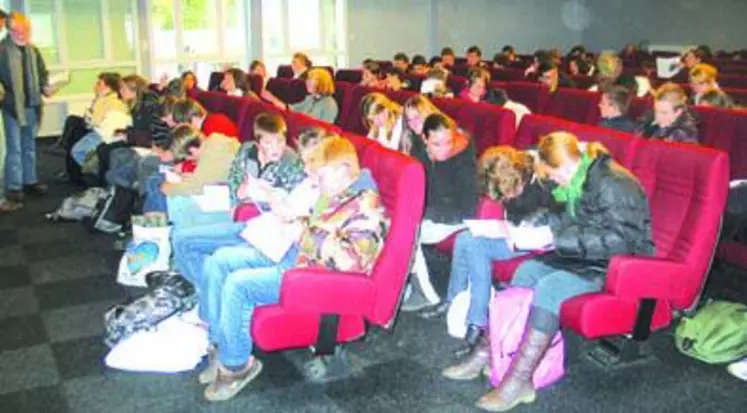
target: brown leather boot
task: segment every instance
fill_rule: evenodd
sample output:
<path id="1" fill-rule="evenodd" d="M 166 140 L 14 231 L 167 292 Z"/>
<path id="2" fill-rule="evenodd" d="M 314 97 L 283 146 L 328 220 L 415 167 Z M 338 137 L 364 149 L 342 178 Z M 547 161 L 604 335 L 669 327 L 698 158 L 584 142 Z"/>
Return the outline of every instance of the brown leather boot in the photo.
<path id="1" fill-rule="evenodd" d="M 457 380 L 471 380 L 480 377 L 484 368 L 489 362 L 489 346 L 487 338 L 483 336 L 478 342 L 472 350 L 462 361 L 457 364 L 447 367 L 442 371 L 442 375 L 448 379 Z"/>
<path id="2" fill-rule="evenodd" d="M 512 409 L 522 403 L 531 403 L 535 400 L 536 395 L 532 380 L 534 372 L 552 342 L 552 336 L 530 328 L 525 334 L 515 357 L 508 371 L 498 387 L 492 390 L 480 399 L 477 404 L 479 408 L 493 412 L 504 412 Z"/>

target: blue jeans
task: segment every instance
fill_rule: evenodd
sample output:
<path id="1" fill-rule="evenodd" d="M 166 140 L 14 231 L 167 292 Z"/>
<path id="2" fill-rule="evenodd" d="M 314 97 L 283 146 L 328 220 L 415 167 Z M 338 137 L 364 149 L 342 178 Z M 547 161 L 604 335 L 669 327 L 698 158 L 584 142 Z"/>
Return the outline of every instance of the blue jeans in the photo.
<path id="1" fill-rule="evenodd" d="M 275 263 L 249 244 L 221 248 L 206 260 L 203 269 L 206 288 L 202 291 L 207 297 L 207 322 L 209 326 L 208 339 L 218 346 L 220 363 L 229 368 L 241 367 L 248 362 L 252 351 L 252 341 L 250 333 L 250 324 L 255 306 L 276 304 L 279 300 L 283 272 L 295 265 L 299 249 L 293 247 L 279 263 Z"/>
<path id="2" fill-rule="evenodd" d="M 71 149 L 71 156 L 79 165 L 83 165 L 89 153 L 95 153 L 95 150 L 102 141 L 101 137 L 96 131 L 91 131 L 82 137 L 79 141 L 75 143 Z"/>
<path id="3" fill-rule="evenodd" d="M 559 317 L 562 303 L 571 298 L 588 293 L 601 291 L 603 282 L 590 280 L 573 273 L 555 268 L 536 260 L 529 260 L 519 266 L 510 284 L 514 286 L 532 288 L 534 293 L 532 306 L 543 310 Z"/>
<path id="4" fill-rule="evenodd" d="M 203 264 L 208 257 L 221 247 L 237 245 L 247 242 L 239 236 L 244 227 L 244 223 L 231 221 L 209 225 L 186 228 L 173 228 L 171 233 L 172 241 L 173 258 L 176 269 L 186 278 L 199 288 L 201 284 Z"/>
<path id="5" fill-rule="evenodd" d="M 5 132 L 6 146 L 5 181 L 6 189 L 10 191 L 20 191 L 24 185 L 29 185 L 38 183 L 36 161 L 36 137 L 38 129 L 38 119 L 36 109 L 32 108 L 25 108 L 26 126 L 21 126 L 18 120 L 4 110 L 2 112 Z"/>
<path id="6" fill-rule="evenodd" d="M 469 287 L 470 297 L 470 303 L 466 321 L 468 325 L 474 325 L 483 327 L 488 325 L 488 314 L 492 281 L 492 260 L 506 260 L 514 257 L 514 253 L 504 239 L 495 239 L 480 237 L 474 237 L 470 231 L 463 231 L 456 237 L 446 300 L 449 302 L 453 301 L 457 294 Z"/>
<path id="7" fill-rule="evenodd" d="M 161 185 L 166 181 L 165 176 L 161 173 L 155 173 L 147 178 L 145 181 L 145 186 L 143 190 L 144 197 L 143 208 L 143 213 L 154 212 L 167 212 L 168 208 L 166 195 L 161 190 Z"/>
<path id="8" fill-rule="evenodd" d="M 191 196 L 171 196 L 166 198 L 167 202 L 167 211 L 168 217 L 174 228 L 188 228 L 223 223 L 233 222 L 233 218 L 229 211 L 207 212 L 203 211 Z"/>

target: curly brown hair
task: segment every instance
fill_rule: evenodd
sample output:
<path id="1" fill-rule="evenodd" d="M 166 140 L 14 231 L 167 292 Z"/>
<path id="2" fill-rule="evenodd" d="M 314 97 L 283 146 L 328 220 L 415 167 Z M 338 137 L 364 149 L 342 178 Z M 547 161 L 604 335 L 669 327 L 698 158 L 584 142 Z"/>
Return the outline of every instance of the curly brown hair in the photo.
<path id="1" fill-rule="evenodd" d="M 529 152 L 519 151 L 510 146 L 503 145 L 489 148 L 480 156 L 478 167 L 478 188 L 480 192 L 494 200 L 500 201 L 508 197 L 515 196 L 535 173 L 535 163 L 534 158 Z"/>

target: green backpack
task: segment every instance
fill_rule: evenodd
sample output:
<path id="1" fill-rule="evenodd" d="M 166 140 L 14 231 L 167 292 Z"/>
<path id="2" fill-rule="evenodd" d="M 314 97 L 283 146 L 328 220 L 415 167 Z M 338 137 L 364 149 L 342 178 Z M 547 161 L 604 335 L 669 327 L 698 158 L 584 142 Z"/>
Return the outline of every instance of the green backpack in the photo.
<path id="1" fill-rule="evenodd" d="M 722 301 L 711 301 L 697 311 L 694 317 L 686 317 L 681 320 L 675 331 L 675 345 L 682 353 L 707 363 L 714 364 L 730 362 L 747 356 L 747 305 Z"/>

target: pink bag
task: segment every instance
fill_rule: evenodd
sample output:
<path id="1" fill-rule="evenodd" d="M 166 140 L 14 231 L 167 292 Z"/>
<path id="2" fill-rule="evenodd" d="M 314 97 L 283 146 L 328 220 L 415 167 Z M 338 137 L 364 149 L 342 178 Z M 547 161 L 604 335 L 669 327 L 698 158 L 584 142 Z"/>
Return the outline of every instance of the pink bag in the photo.
<path id="1" fill-rule="evenodd" d="M 497 386 L 509 369 L 513 356 L 517 351 L 525 330 L 533 296 L 533 290 L 528 288 L 512 287 L 505 290 L 496 292 L 491 301 L 489 311 L 490 357 L 490 364 L 491 370 L 490 379 L 493 386 Z M 533 381 L 535 389 L 548 386 L 564 376 L 564 341 L 562 335 L 559 331 L 554 337 L 550 348 L 534 373 Z"/>

